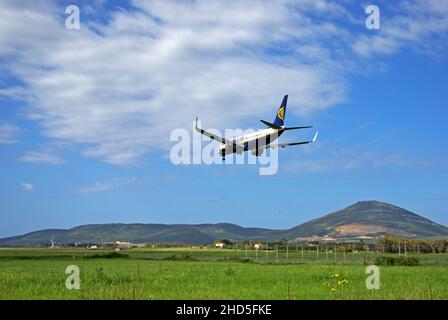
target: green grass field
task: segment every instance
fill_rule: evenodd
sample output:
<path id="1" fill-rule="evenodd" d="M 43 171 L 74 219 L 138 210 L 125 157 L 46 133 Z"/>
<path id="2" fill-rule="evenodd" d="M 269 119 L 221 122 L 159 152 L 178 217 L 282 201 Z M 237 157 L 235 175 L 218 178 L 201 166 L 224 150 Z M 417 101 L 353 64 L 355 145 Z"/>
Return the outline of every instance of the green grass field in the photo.
<path id="1" fill-rule="evenodd" d="M 419 256 L 420 266 L 381 266 L 381 289 L 368 291 L 365 286 L 366 276 L 364 263 L 369 261 L 377 254 L 369 253 L 343 254 L 338 252 L 336 256 L 330 254 L 311 252 L 284 252 L 264 251 L 256 252 L 243 250 L 179 249 L 136 249 L 120 252 L 125 258 L 105 258 L 111 251 L 77 249 L 0 249 L 0 299 L 448 299 L 448 263 L 446 254 L 427 254 Z M 76 265 L 80 268 L 81 290 L 68 290 L 65 286 L 67 265 Z M 337 283 L 345 278 L 344 284 Z"/>

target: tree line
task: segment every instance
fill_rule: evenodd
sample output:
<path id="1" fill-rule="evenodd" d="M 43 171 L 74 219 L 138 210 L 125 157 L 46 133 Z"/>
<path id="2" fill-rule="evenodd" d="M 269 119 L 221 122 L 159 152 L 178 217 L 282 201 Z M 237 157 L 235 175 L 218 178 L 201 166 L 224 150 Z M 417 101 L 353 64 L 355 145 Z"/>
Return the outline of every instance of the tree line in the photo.
<path id="1" fill-rule="evenodd" d="M 328 242 L 319 241 L 293 242 L 283 239 L 276 242 L 259 242 L 251 240 L 240 242 L 232 242 L 226 239 L 215 241 L 216 242 L 225 244 L 225 248 L 272 250 L 285 251 L 289 250 L 291 251 L 298 250 L 315 251 L 360 252 L 373 251 L 387 253 L 448 253 L 448 239 L 412 239 L 396 236 L 391 234 L 387 234 L 378 239 L 377 243 L 364 243 L 364 241 Z"/>

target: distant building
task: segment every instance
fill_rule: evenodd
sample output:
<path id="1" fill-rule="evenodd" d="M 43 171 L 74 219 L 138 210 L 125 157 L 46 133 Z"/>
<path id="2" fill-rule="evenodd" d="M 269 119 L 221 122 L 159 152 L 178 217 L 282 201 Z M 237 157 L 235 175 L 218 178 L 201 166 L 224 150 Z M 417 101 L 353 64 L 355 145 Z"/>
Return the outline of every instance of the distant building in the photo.
<path id="1" fill-rule="evenodd" d="M 115 241 L 114 244 L 114 250 L 117 249 L 119 249 L 115 251 L 118 251 L 122 249 L 140 248 L 144 248 L 146 244 L 144 243 L 135 243 L 119 241 Z"/>
<path id="2" fill-rule="evenodd" d="M 233 245 L 231 241 L 227 239 L 220 239 L 213 242 L 214 247 L 218 248 L 231 247 Z"/>
<path id="3" fill-rule="evenodd" d="M 58 248 L 61 246 L 57 244 L 52 240 L 51 239 L 49 248 Z"/>

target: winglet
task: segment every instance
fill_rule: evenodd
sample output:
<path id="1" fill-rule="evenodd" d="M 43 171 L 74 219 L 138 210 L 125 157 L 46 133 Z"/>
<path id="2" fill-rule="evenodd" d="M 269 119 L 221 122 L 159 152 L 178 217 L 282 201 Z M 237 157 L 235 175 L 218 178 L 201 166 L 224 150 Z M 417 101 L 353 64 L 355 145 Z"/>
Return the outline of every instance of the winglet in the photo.
<path id="1" fill-rule="evenodd" d="M 313 142 L 315 142 L 317 138 L 319 131 L 317 131 L 312 141 Z"/>
<path id="2" fill-rule="evenodd" d="M 196 116 L 195 125 L 196 130 L 198 127 L 198 116 Z"/>

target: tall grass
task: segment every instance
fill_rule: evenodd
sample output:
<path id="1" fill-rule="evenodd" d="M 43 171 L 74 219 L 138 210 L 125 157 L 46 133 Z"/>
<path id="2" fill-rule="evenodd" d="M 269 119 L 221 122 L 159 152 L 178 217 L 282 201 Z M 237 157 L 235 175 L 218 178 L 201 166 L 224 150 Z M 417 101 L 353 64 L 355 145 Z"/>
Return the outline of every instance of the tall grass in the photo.
<path id="1" fill-rule="evenodd" d="M 406 266 L 381 266 L 381 289 L 372 291 L 365 288 L 366 277 L 365 266 L 358 264 L 349 265 L 337 264 L 242 263 L 237 260 L 204 261 L 199 259 L 149 260 L 131 258 L 133 253 L 129 251 L 129 257 L 124 259 L 74 257 L 66 259 L 0 259 L 0 299 L 431 299 L 448 299 L 448 274 L 446 266 L 434 265 Z M 79 265 L 81 272 L 81 290 L 69 290 L 65 288 L 65 267 L 70 264 Z M 347 279 L 347 284 L 339 285 L 334 292 L 325 284 L 336 273 Z"/>

